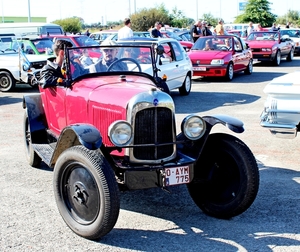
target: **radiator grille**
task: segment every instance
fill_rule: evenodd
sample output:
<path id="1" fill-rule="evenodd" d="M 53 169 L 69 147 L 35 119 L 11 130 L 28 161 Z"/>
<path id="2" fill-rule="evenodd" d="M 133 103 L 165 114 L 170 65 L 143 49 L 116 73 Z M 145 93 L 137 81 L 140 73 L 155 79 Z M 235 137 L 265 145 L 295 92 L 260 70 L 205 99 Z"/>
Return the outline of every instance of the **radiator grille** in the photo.
<path id="1" fill-rule="evenodd" d="M 139 111 L 136 115 L 135 122 L 134 131 L 134 144 L 156 144 L 169 143 L 173 142 L 173 125 L 172 112 L 170 109 L 161 107 L 154 107 Z M 137 147 L 133 151 L 133 155 L 136 159 L 151 160 L 155 160 L 165 158 L 171 156 L 173 152 L 173 146 L 171 143 L 170 145 Z"/>

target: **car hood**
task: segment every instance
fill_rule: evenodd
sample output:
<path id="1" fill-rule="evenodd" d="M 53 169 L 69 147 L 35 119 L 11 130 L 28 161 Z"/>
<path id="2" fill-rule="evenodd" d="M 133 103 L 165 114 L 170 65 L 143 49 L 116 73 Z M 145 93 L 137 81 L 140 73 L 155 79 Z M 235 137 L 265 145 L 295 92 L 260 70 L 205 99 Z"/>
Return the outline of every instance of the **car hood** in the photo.
<path id="1" fill-rule="evenodd" d="M 244 42 L 248 43 L 249 47 L 252 48 L 272 48 L 276 43 L 277 45 L 277 42 L 271 41 L 246 41 Z"/>
<path id="2" fill-rule="evenodd" d="M 268 94 L 269 95 L 277 97 L 284 96 L 288 99 L 294 96 L 298 99 L 298 98 L 300 94 L 300 71 L 296 71 L 291 73 L 290 73 L 273 79 L 264 89 L 264 93 Z"/>
<path id="3" fill-rule="evenodd" d="M 25 55 L 27 59 L 31 62 L 46 61 L 49 57 L 49 55 L 37 55 L 27 54 Z"/>
<path id="4" fill-rule="evenodd" d="M 78 87 L 80 91 L 86 90 L 86 95 L 84 94 L 89 100 L 90 104 L 102 104 L 106 106 L 112 106 L 116 108 L 118 107 L 121 109 L 126 109 L 128 102 L 132 97 L 139 93 L 148 92 L 152 89 L 156 89 L 156 87 L 150 79 L 143 77 L 131 75 L 126 77 L 125 81 L 115 76 L 102 76 L 84 79 L 73 85 Z"/>
<path id="5" fill-rule="evenodd" d="M 190 50 L 192 51 L 188 52 L 188 55 L 192 61 L 199 60 L 208 60 L 217 59 L 221 59 L 225 57 L 229 54 L 231 54 L 227 51 L 210 51 L 194 50 Z"/>

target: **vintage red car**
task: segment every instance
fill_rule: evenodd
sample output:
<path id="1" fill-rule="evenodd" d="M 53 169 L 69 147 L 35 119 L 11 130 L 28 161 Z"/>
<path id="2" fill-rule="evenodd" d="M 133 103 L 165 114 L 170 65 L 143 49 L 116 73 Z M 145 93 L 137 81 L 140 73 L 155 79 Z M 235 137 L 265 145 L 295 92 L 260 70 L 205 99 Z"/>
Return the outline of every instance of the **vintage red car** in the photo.
<path id="1" fill-rule="evenodd" d="M 285 35 L 281 35 L 280 31 L 258 31 L 256 32 L 252 32 L 245 40 L 248 44 L 251 49 L 253 54 L 253 58 L 258 61 L 271 62 L 277 66 L 281 64 L 281 58 L 286 58 L 287 61 L 293 61 L 295 46 L 293 40 L 289 36 Z"/>
<path id="2" fill-rule="evenodd" d="M 245 131 L 241 120 L 224 115 L 206 116 L 195 114 L 187 115 L 181 123 L 181 129 L 176 129 L 175 105 L 171 96 L 162 90 L 167 85 L 157 74 L 156 57 L 162 57 L 164 52 L 163 46 L 139 46 L 119 45 L 117 46 L 100 46 L 103 53 L 117 51 L 118 59 L 107 68 L 101 71 L 77 71 L 70 56 L 82 48 L 65 48 L 67 78 L 64 82 L 58 81 L 57 86 L 45 88 L 39 87 L 39 93 L 25 95 L 23 99 L 24 117 L 24 138 L 27 160 L 32 167 L 39 167 L 41 160 L 54 170 L 53 185 L 56 202 L 60 213 L 66 224 L 77 234 L 88 239 L 99 239 L 112 230 L 118 218 L 120 206 L 119 190 L 133 190 L 159 187 L 167 191 L 170 186 L 186 184 L 190 195 L 197 206 L 207 214 L 219 218 L 229 218 L 240 214 L 247 210 L 256 198 L 259 186 L 259 173 L 255 157 L 245 143 L 233 135 L 217 132 L 211 133 L 212 126 L 222 124 L 237 134 Z M 150 63 L 137 58 L 121 57 L 126 49 L 138 49 L 144 52 L 148 50 L 150 57 Z M 153 70 L 152 75 L 141 71 L 147 63 Z M 89 70 L 96 69 L 103 59 L 99 59 Z M 122 69 L 117 67 L 122 64 Z"/>
<path id="3" fill-rule="evenodd" d="M 211 36 L 201 37 L 196 41 L 194 45 L 188 53 L 193 65 L 193 76 L 212 77 L 223 77 L 229 81 L 233 79 L 234 73 L 238 72 L 243 71 L 247 74 L 251 74 L 253 70 L 253 62 L 252 53 L 250 49 L 246 43 L 241 38 L 234 35 L 220 35 L 216 36 Z"/>

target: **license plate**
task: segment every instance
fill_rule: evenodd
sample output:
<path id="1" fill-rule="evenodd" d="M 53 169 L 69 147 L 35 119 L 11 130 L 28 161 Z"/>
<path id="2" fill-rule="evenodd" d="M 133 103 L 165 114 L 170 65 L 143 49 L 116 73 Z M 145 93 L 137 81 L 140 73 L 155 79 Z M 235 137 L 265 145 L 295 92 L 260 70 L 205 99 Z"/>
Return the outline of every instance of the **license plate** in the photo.
<path id="1" fill-rule="evenodd" d="M 253 62 L 257 62 L 259 60 L 257 59 L 253 59 Z"/>
<path id="2" fill-rule="evenodd" d="M 198 71 L 206 71 L 206 67 L 193 67 L 193 70 Z"/>
<path id="3" fill-rule="evenodd" d="M 166 168 L 165 171 L 165 186 L 177 185 L 181 184 L 185 184 L 190 182 L 189 169 L 189 167 L 187 166 L 182 166 L 184 167 Z"/>

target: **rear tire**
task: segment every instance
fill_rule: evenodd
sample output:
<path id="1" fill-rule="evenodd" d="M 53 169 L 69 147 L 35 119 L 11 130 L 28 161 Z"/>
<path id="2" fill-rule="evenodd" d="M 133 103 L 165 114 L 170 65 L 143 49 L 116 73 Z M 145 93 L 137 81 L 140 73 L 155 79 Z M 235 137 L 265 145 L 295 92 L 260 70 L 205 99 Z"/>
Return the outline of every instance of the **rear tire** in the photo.
<path id="1" fill-rule="evenodd" d="M 16 82 L 14 78 L 10 73 L 5 71 L 1 71 L 0 74 L 0 91 L 4 92 L 8 92 L 13 90 L 15 87 Z"/>
<path id="2" fill-rule="evenodd" d="M 256 161 L 250 149 L 240 140 L 233 136 L 225 134 L 213 134 L 210 135 L 201 155 L 195 166 L 195 176 L 192 182 L 187 185 L 190 195 L 199 208 L 205 213 L 214 217 L 227 219 L 240 214 L 247 210 L 256 198 L 259 186 L 259 173 Z"/>
<path id="3" fill-rule="evenodd" d="M 252 74 L 253 70 L 253 62 L 252 58 L 249 62 L 249 63 L 245 71 L 243 72 L 248 75 Z"/>
<path id="4" fill-rule="evenodd" d="M 294 57 L 294 48 L 292 48 L 286 59 L 288 60 L 286 61 L 292 61 Z"/>
<path id="5" fill-rule="evenodd" d="M 25 152 L 26 157 L 28 162 L 30 166 L 37 168 L 40 167 L 41 161 L 41 159 L 34 150 L 32 143 L 30 127 L 30 123 L 29 122 L 27 109 L 26 108 L 24 115 L 23 125 L 24 129 L 23 132 L 24 136 Z"/>
<path id="6" fill-rule="evenodd" d="M 278 50 L 276 53 L 275 57 L 273 62 L 275 66 L 279 66 L 281 62 L 281 52 Z"/>
<path id="7" fill-rule="evenodd" d="M 180 96 L 181 95 L 188 95 L 190 93 L 192 84 L 191 77 L 189 74 L 187 74 L 182 86 L 179 89 Z"/>
<path id="8" fill-rule="evenodd" d="M 110 232 L 113 228 L 118 218 L 120 206 L 119 192 L 116 180 L 112 169 L 100 150 L 93 151 L 85 148 L 84 146 L 74 146 L 64 151 L 59 157 L 54 168 L 54 192 L 57 205 L 59 211 L 66 224 L 77 234 L 88 239 L 97 240 Z"/>

